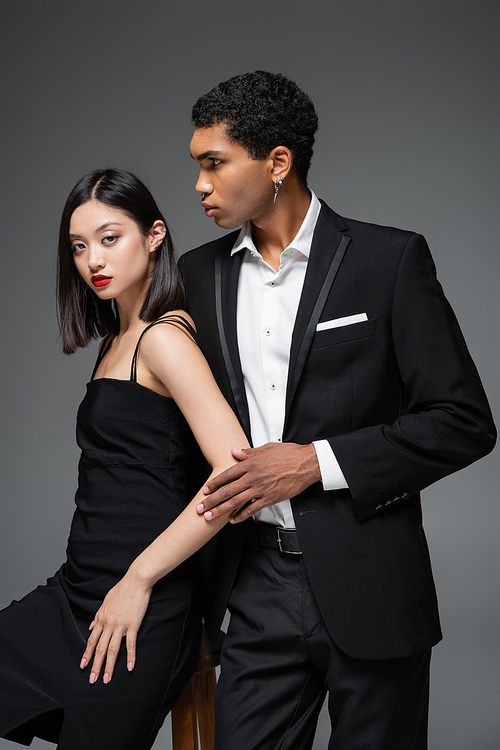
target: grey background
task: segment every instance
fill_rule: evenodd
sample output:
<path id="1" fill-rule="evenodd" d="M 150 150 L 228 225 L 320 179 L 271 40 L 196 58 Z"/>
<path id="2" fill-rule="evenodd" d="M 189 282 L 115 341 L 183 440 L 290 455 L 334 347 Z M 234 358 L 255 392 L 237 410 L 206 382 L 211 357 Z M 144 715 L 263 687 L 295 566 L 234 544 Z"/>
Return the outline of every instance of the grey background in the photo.
<path id="1" fill-rule="evenodd" d="M 2 73 L 1 268 L 1 440 L 0 607 L 44 581 L 62 563 L 73 504 L 78 454 L 74 441 L 75 413 L 95 357 L 95 346 L 67 358 L 60 353 L 54 302 L 54 260 L 58 220 L 66 195 L 79 177 L 93 168 L 117 163 L 135 170 L 148 182 L 170 222 L 180 253 L 218 234 L 217 227 L 203 216 L 193 189 L 197 171 L 188 154 L 191 103 L 219 81 L 257 67 L 282 72 L 296 80 L 315 100 L 321 124 L 310 179 L 311 187 L 341 214 L 420 231 L 429 239 L 442 282 L 455 309 L 497 415 L 498 410 L 498 272 L 497 229 L 499 202 L 498 3 L 481 0 L 365 0 L 224 2 L 99 0 L 3 0 L 0 7 Z M 434 653 L 430 734 L 430 750 L 495 750 L 499 745 L 498 699 L 500 692 L 498 573 L 499 483 L 497 453 L 425 491 L 424 510 L 446 638 Z M 322 716 L 314 749 L 326 747 L 327 719 Z M 154 748 L 170 748 L 169 729 L 165 727 Z M 33 748 L 50 747 L 36 741 Z"/>

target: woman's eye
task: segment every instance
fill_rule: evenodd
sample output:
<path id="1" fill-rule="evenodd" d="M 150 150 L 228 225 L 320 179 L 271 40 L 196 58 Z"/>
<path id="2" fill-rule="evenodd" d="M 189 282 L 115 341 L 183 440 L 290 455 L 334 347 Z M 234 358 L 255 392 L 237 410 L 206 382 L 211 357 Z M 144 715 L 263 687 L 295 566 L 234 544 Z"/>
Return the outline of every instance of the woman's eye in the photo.
<path id="1" fill-rule="evenodd" d="M 81 243 L 77 243 L 72 245 L 72 249 L 73 253 L 78 254 L 83 251 L 85 246 Z"/>
<path id="2" fill-rule="evenodd" d="M 103 241 L 104 244 L 110 244 L 116 240 L 117 238 L 117 236 L 105 236 L 102 241 Z"/>

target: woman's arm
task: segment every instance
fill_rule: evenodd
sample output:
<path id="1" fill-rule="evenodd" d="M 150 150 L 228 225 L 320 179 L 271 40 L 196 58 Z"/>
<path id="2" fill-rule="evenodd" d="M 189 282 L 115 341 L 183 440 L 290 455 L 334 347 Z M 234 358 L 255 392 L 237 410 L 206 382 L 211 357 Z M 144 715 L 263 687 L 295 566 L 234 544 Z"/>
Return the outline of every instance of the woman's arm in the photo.
<path id="1" fill-rule="evenodd" d="M 220 530 L 229 519 L 231 512 L 209 523 L 196 512 L 196 506 L 203 497 L 201 489 L 187 507 L 167 529 L 161 534 L 136 558 L 123 578 L 107 595 L 90 627 L 92 631 L 80 665 L 83 669 L 94 656 L 90 678 L 91 684 L 97 680 L 105 660 L 104 683 L 110 681 L 122 639 L 125 635 L 127 651 L 127 669 L 132 670 L 135 666 L 137 633 L 148 605 L 153 585 L 195 552 Z M 181 409 L 199 445 L 212 468 L 211 476 L 215 476 L 235 462 L 230 450 L 236 446 L 246 447 L 248 442 L 233 412 L 223 397 L 201 352 L 190 336 L 176 326 L 163 324 L 152 327 L 141 341 L 140 360 L 155 380 L 160 382 Z"/>

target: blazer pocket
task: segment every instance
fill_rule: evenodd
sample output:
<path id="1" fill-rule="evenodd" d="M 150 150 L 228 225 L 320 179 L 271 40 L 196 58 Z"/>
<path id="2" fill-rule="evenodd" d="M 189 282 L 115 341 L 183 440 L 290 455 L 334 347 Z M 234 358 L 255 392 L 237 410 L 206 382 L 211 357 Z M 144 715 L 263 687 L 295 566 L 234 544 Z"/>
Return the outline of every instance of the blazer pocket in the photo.
<path id="1" fill-rule="evenodd" d="M 351 325 L 356 323 L 363 322 L 368 320 L 367 313 L 360 313 L 356 314 L 342 317 L 327 321 L 323 321 L 317 324 L 316 331 L 321 331 L 329 329 L 334 328 L 342 327 L 346 325 Z"/>
<path id="2" fill-rule="evenodd" d="M 345 343 L 373 336 L 376 332 L 377 324 L 377 319 L 371 319 L 358 323 L 317 331 L 314 337 L 312 345 L 313 348 L 320 348 L 342 343 Z"/>

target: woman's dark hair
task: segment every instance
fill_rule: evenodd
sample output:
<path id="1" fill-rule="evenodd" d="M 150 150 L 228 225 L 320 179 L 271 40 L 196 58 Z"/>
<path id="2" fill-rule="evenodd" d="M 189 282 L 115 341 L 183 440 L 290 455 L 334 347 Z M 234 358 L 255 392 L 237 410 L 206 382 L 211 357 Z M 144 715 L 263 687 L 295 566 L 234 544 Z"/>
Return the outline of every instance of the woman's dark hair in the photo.
<path id="1" fill-rule="evenodd" d="M 293 167 L 301 183 L 307 187 L 307 176 L 313 152 L 315 134 L 318 128 L 318 119 L 313 103 L 308 95 L 286 76 L 263 71 L 257 71 L 236 76 L 221 83 L 197 100 L 192 110 L 192 122 L 195 127 L 206 127 L 224 123 L 229 140 L 239 142 L 254 159 L 264 159 L 278 145 L 286 146 L 293 153 Z"/>
<path id="2" fill-rule="evenodd" d="M 150 191 L 139 178 L 132 173 L 118 168 L 108 168 L 91 172 L 79 180 L 68 197 L 61 218 L 58 248 L 57 294 L 59 323 L 64 353 L 70 354 L 80 347 L 86 347 L 92 339 L 118 333 L 119 321 L 113 309 L 112 300 L 101 300 L 85 282 L 77 271 L 69 238 L 69 229 L 71 217 L 76 208 L 91 200 L 95 200 L 122 211 L 137 224 L 140 231 L 145 237 L 156 220 L 164 221 L 166 228 L 166 236 L 156 250 L 156 260 L 151 282 L 140 312 L 141 321 L 151 322 L 173 309 L 184 308 L 185 296 L 175 261 L 172 240 L 166 223 Z"/>

